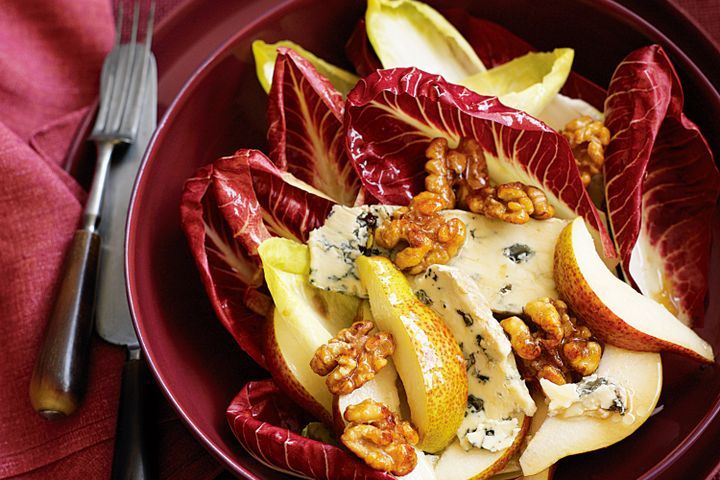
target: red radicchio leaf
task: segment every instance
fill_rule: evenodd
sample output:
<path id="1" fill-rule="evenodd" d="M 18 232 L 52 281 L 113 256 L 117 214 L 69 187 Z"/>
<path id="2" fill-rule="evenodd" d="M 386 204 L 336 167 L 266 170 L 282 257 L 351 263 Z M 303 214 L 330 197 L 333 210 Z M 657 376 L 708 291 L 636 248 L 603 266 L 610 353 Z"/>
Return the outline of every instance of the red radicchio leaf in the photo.
<path id="1" fill-rule="evenodd" d="M 341 479 L 391 480 L 395 477 L 372 469 L 343 449 L 304 437 L 296 433 L 308 420 L 296 406 L 270 380 L 247 383 L 227 408 L 226 417 L 231 429 L 239 441 L 252 456 L 262 463 L 271 467 L 289 474 L 307 478 L 332 480 Z"/>
<path id="2" fill-rule="evenodd" d="M 352 33 L 345 46 L 346 55 L 354 66 L 357 73 L 361 76 L 366 76 L 377 70 L 382 69 L 382 64 L 375 53 L 367 35 L 365 20 L 361 18 L 357 23 Z"/>
<path id="3" fill-rule="evenodd" d="M 697 321 L 703 317 L 710 250 L 712 217 L 720 191 L 720 178 L 712 153 L 698 128 L 682 114 L 683 92 L 675 70 L 660 46 L 650 46 L 633 51 L 617 68 L 612 79 L 606 104 L 606 124 L 613 136 L 607 148 L 604 169 L 607 202 L 611 225 L 626 277 L 645 294 L 657 293 L 646 283 L 643 270 L 650 267 L 643 259 L 642 249 L 650 249 L 644 253 L 660 259 L 662 273 L 679 310 L 679 317 L 686 322 Z"/>
<path id="4" fill-rule="evenodd" d="M 455 146 L 461 137 L 471 137 L 478 141 L 488 161 L 491 177 L 500 182 L 520 180 L 543 188 L 561 217 L 571 218 L 577 215 L 584 217 L 590 226 L 600 233 L 605 256 L 615 258 L 614 247 L 597 211 L 585 189 L 568 143 L 557 132 L 526 113 L 504 106 L 494 97 L 481 96 L 463 87 L 446 82 L 443 78 L 410 67 L 379 71 L 361 80 L 348 96 L 345 115 L 346 140 L 349 153 L 366 189 L 384 204 L 407 204 L 412 197 L 423 190 L 424 168 L 424 151 L 431 138 L 444 137 Z"/>
<path id="5" fill-rule="evenodd" d="M 257 248 L 263 241 L 273 235 L 305 241 L 310 230 L 322 225 L 334 203 L 311 190 L 289 174 L 281 171 L 257 150 L 239 150 L 234 156 L 222 158 L 200 169 L 186 182 L 181 203 L 181 223 L 209 298 L 221 322 L 242 348 L 261 366 L 266 366 L 261 349 L 264 342 L 265 314 L 271 306 L 271 299 L 257 290 L 264 284 Z"/>
<path id="6" fill-rule="evenodd" d="M 263 279 L 257 260 L 247 255 L 245 247 L 233 236 L 233 230 L 223 217 L 211 189 L 215 170 L 213 165 L 208 165 L 197 171 L 194 177 L 187 180 L 181 201 L 181 222 L 208 296 L 223 326 L 230 332 L 241 347 L 247 353 L 261 366 L 265 366 L 261 348 L 264 336 L 264 317 L 247 309 L 245 301 L 254 295 L 260 295 L 256 289 L 262 285 Z M 260 236 L 268 234 L 260 229 Z"/>
<path id="7" fill-rule="evenodd" d="M 442 11 L 443 16 L 454 26 L 473 48 L 483 63 L 488 69 L 498 66 L 534 50 L 530 44 L 503 27 L 490 21 L 468 15 L 466 10 L 458 8 L 450 8 Z"/>
<path id="8" fill-rule="evenodd" d="M 535 50 L 533 46 L 503 27 L 492 22 L 467 15 L 466 10 L 455 8 L 443 10 L 443 15 L 455 26 L 473 48 L 487 68 L 492 68 Z M 602 111 L 606 93 L 604 89 L 578 74 L 572 71 L 561 91 L 566 96 L 583 100 Z"/>
<path id="9" fill-rule="evenodd" d="M 291 49 L 279 47 L 274 71 L 267 112 L 269 127 L 268 134 L 270 157 L 279 168 L 288 171 L 301 180 L 311 185 L 343 205 L 352 205 L 360 187 L 360 182 L 347 157 L 344 147 L 342 130 L 343 100 L 342 96 L 325 77 L 318 73 L 314 66 Z"/>
<path id="10" fill-rule="evenodd" d="M 225 217 L 241 240 L 253 232 L 252 224 L 260 223 L 272 235 L 306 242 L 310 231 L 322 225 L 335 203 L 316 190 L 286 172 L 279 170 L 262 152 L 255 150 L 239 150 L 231 157 L 225 157 L 215 161 L 217 200 L 224 210 Z M 247 252 L 255 256 L 257 247 L 268 236 L 264 236 L 260 241 L 246 243 Z"/>

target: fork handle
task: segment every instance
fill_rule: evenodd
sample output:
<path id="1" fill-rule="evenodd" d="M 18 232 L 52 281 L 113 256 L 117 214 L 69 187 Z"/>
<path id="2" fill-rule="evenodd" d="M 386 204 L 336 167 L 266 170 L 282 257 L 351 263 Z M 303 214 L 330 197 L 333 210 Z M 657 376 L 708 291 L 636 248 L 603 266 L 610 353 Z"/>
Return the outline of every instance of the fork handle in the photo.
<path id="1" fill-rule="evenodd" d="M 30 386 L 30 398 L 33 408 L 43 416 L 49 419 L 60 419 L 72 414 L 77 408 L 83 395 L 86 381 L 87 356 L 93 325 L 93 312 L 98 260 L 100 248 L 100 236 L 93 231 L 82 229 L 75 231 L 71 247 L 65 261 L 64 274 L 48 324 L 42 346 L 34 368 Z"/>

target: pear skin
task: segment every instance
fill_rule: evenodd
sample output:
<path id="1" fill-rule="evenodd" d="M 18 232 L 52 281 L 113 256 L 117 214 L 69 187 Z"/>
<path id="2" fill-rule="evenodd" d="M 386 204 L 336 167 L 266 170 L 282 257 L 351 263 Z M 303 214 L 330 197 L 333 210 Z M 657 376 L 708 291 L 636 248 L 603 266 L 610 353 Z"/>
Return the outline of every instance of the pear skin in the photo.
<path id="1" fill-rule="evenodd" d="M 412 422 L 421 436 L 418 448 L 431 453 L 440 451 L 450 443 L 463 419 L 467 404 L 468 384 L 465 362 L 461 350 L 448 328 L 439 317 L 416 297 L 404 275 L 386 257 L 362 257 L 357 258 L 359 275 L 368 292 L 372 314 L 378 329 L 390 332 L 394 337 L 396 345 L 393 361 L 407 393 Z"/>
<path id="2" fill-rule="evenodd" d="M 661 305 L 650 298 L 646 297 L 612 274 L 606 267 L 596 251 L 590 234 L 582 218 L 577 218 L 561 231 L 556 246 L 554 260 L 554 278 L 558 292 L 580 319 L 585 322 L 597 337 L 608 343 L 631 350 L 656 352 L 663 351 L 675 352 L 705 363 L 714 363 L 714 356 L 712 347 Z"/>

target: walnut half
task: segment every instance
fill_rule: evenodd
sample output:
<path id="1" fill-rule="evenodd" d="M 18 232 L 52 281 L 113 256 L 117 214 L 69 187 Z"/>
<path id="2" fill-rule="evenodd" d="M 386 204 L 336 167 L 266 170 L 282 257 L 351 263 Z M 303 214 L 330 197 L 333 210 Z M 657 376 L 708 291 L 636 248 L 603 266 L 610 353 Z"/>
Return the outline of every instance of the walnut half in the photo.
<path id="1" fill-rule="evenodd" d="M 367 321 L 354 322 L 351 327 L 343 329 L 327 343 L 318 348 L 310 362 L 311 369 L 320 376 L 327 376 L 326 383 L 330 392 L 336 395 L 347 394 L 358 388 L 373 378 L 377 372 L 387 364 L 387 358 L 394 353 L 395 346 L 392 335 L 387 332 L 368 333 L 374 328 L 373 322 Z"/>
<path id="2" fill-rule="evenodd" d="M 462 137 L 456 149 L 450 149 L 447 140 L 443 138 L 434 138 L 427 147 L 425 154 L 427 159 L 425 170 L 428 174 L 425 180 L 426 190 L 441 196 L 447 209 L 454 208 L 456 204 L 464 204 L 466 196 L 471 192 L 483 188 L 489 184 L 487 164 L 483 153 L 479 145 L 474 139 Z"/>
<path id="3" fill-rule="evenodd" d="M 582 116 L 569 122 L 561 132 L 563 136 L 567 139 L 572 149 L 577 164 L 580 171 L 582 180 L 585 186 L 589 185 L 593 176 L 600 173 L 605 159 L 604 154 L 605 148 L 609 143 L 611 135 L 609 130 L 604 125 L 602 121 L 593 120 L 590 116 Z"/>
<path id="4" fill-rule="evenodd" d="M 544 378 L 556 384 L 564 384 L 571 380 L 573 375 L 588 376 L 598 368 L 602 353 L 601 345 L 592 339 L 592 332 L 569 314 L 567 304 L 560 300 L 552 300 L 548 298 L 541 298 L 525 304 L 524 315 L 526 321 L 514 315 L 499 322 L 510 338 L 513 349 L 521 360 L 527 378 Z M 529 324 L 536 327 L 534 332 L 530 331 Z"/>
<path id="5" fill-rule="evenodd" d="M 517 182 L 511 182 L 492 187 L 486 187 L 467 196 L 467 203 L 468 209 L 473 212 L 482 214 L 488 217 L 499 219 L 509 223 L 520 224 L 526 223 L 532 218 L 540 220 L 552 218 L 554 214 L 554 207 L 550 205 L 544 192 L 538 188 Z"/>
<path id="6" fill-rule="evenodd" d="M 358 404 L 349 406 L 345 411 L 344 418 L 348 423 L 340 439 L 344 445 L 374 469 L 387 472 L 400 476 L 410 473 L 416 466 L 417 458 L 413 445 L 417 443 L 419 439 L 418 435 L 409 422 L 400 420 L 397 414 L 393 412 L 385 405 L 371 399 L 367 399 Z"/>
<path id="7" fill-rule="evenodd" d="M 460 219 L 443 217 L 439 212 L 445 208 L 445 202 L 439 194 L 425 191 L 415 196 L 407 208 L 401 208 L 396 211 L 393 218 L 382 223 L 375 232 L 375 241 L 380 247 L 391 249 L 402 243 L 407 245 L 395 255 L 394 262 L 398 268 L 410 274 L 416 274 L 423 271 L 432 264 L 446 264 L 456 254 L 465 241 L 466 237 L 466 226 Z"/>
<path id="8" fill-rule="evenodd" d="M 447 140 L 443 138 L 435 138 L 429 144 L 425 153 L 427 160 L 425 164 L 425 185 L 426 191 L 419 195 L 430 193 L 435 194 L 442 209 L 463 208 L 475 213 L 517 224 L 527 223 L 531 218 L 539 220 L 551 219 L 555 213 L 544 192 L 538 188 L 518 182 L 512 182 L 494 186 L 490 185 L 487 163 L 481 147 L 473 138 L 460 138 L 458 147 L 454 149 L 449 148 Z"/>

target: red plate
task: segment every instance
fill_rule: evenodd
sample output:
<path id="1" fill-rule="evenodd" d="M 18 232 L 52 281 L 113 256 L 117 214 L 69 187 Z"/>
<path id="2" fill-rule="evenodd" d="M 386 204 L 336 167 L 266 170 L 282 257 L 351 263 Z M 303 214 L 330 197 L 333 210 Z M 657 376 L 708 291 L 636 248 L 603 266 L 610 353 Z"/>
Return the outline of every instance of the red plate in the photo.
<path id="1" fill-rule="evenodd" d="M 158 32 L 154 48 L 160 68 L 160 102 L 163 109 L 202 59 L 224 40 L 224 45 L 194 74 L 167 111 L 152 142 L 136 186 L 127 233 L 128 295 L 139 336 L 150 364 L 164 392 L 198 438 L 232 471 L 247 478 L 268 479 L 284 477 L 255 462 L 238 444 L 226 423 L 224 413 L 230 400 L 247 380 L 267 376 L 243 354 L 213 316 L 179 225 L 179 202 L 183 184 L 196 168 L 242 147 L 265 147 L 265 96 L 256 79 L 249 43 L 257 37 L 267 40 L 292 39 L 332 62 L 347 66 L 342 50 L 344 42 L 365 6 L 355 1 L 273 1 L 189 0 L 166 20 Z M 670 53 L 682 77 L 687 97 L 687 114 L 700 125 L 720 159 L 720 97 L 703 73 L 678 47 L 646 22 L 608 0 L 566 0 L 546 3 L 541 10 L 530 0 L 487 0 L 480 2 L 462 1 L 432 2 L 465 7 L 475 14 L 500 23 L 540 47 L 570 46 L 576 49 L 577 70 L 604 86 L 619 60 L 636 47 L 659 42 Z M 556 478 L 700 478 L 718 462 L 716 440 L 720 432 L 720 367 L 704 367 L 669 356 L 665 360 L 666 383 L 660 402 L 664 409 L 627 440 L 607 449 L 561 461 Z M 714 250 L 710 303 L 705 328 L 699 332 L 720 352 L 720 247 Z M 672 30 L 702 37 L 685 19 L 679 17 Z M 699 56 L 696 60 L 699 65 L 714 65 L 718 57 Z M 713 51 L 705 40 L 700 52 Z"/>

